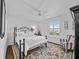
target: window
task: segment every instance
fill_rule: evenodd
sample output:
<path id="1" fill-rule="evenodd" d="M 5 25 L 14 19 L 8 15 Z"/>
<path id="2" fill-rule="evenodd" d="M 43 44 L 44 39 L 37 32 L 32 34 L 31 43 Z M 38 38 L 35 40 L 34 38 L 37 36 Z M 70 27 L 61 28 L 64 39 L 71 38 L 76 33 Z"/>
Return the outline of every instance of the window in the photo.
<path id="1" fill-rule="evenodd" d="M 50 35 L 59 35 L 60 31 L 60 21 L 56 20 L 55 20 L 51 22 L 50 27 Z"/>

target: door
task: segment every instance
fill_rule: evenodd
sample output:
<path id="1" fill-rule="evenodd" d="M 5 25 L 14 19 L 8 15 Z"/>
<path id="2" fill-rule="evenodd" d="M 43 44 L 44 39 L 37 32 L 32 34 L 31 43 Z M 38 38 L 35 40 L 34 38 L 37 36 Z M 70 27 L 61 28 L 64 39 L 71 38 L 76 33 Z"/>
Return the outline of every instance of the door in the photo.
<path id="1" fill-rule="evenodd" d="M 73 59 L 79 59 L 79 6 L 75 6 L 75 7 L 70 8 L 70 11 L 74 13 L 70 15 L 74 16 L 73 19 L 75 23 L 75 58 Z"/>

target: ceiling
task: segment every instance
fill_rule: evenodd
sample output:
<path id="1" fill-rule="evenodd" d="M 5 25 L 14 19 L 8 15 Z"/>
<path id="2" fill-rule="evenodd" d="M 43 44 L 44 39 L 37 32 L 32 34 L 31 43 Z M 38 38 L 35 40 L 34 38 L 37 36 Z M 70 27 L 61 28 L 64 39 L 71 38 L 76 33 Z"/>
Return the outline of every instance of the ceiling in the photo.
<path id="1" fill-rule="evenodd" d="M 7 2 L 7 13 L 9 17 L 15 17 L 16 19 L 16 17 L 20 19 L 20 18 L 23 19 L 21 18 L 25 19 L 37 21 L 41 21 L 51 17 L 54 17 L 65 13 L 69 12 L 69 8 L 71 7 L 79 4 L 79 0 L 9 0 L 5 1 Z"/>

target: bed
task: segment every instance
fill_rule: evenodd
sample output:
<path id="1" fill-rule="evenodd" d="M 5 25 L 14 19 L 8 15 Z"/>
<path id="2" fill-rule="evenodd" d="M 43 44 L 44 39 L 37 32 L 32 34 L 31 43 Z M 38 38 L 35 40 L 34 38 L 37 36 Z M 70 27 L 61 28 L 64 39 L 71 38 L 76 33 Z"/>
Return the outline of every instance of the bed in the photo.
<path id="1" fill-rule="evenodd" d="M 45 44 L 46 45 L 47 44 L 47 40 L 45 36 L 37 36 L 33 34 L 31 31 L 31 29 L 29 29 L 28 27 L 25 27 L 23 26 L 23 27 L 18 28 L 16 27 L 14 28 L 14 44 L 17 44 L 19 48 L 20 47 L 20 50 L 23 50 L 25 56 L 27 56 L 27 53 L 30 50 L 34 49 L 34 48 L 41 46 L 42 44 Z M 21 45 L 24 45 L 21 47 Z M 22 42 L 23 42 L 23 43 Z M 22 43 L 22 44 L 21 43 Z"/>

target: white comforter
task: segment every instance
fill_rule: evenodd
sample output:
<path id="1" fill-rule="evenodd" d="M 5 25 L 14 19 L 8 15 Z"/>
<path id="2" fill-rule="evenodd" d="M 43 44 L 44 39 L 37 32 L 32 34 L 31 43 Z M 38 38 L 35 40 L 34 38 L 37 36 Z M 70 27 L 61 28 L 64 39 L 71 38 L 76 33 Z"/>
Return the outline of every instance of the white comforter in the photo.
<path id="1" fill-rule="evenodd" d="M 16 38 L 16 42 L 17 42 L 19 46 L 19 40 L 22 40 L 22 42 L 24 38 L 25 40 L 25 55 L 27 55 L 27 51 L 35 48 L 39 46 L 44 43 L 47 43 L 47 39 L 46 41 L 45 36 L 17 36 Z"/>

